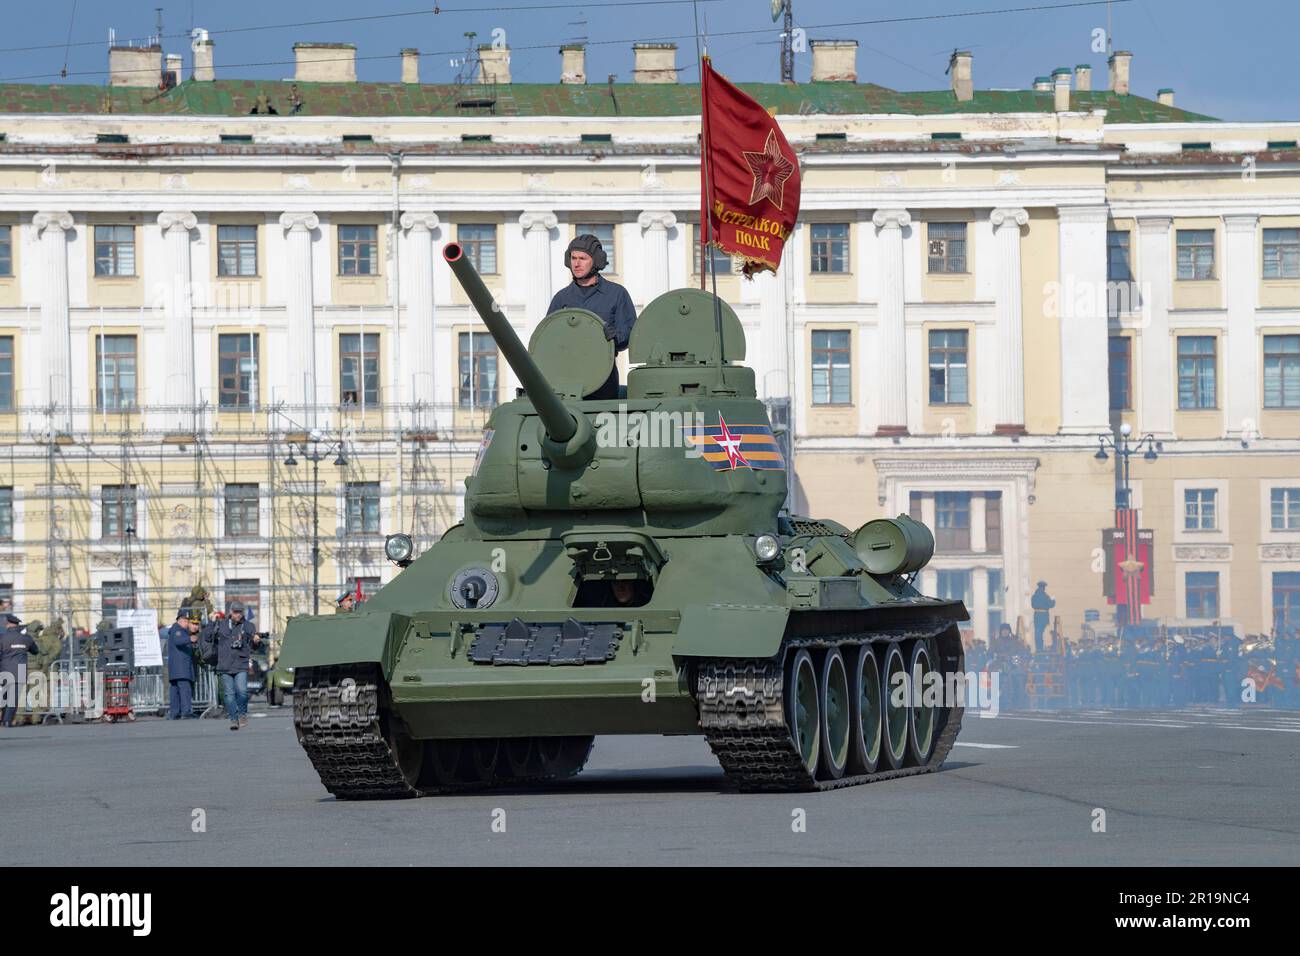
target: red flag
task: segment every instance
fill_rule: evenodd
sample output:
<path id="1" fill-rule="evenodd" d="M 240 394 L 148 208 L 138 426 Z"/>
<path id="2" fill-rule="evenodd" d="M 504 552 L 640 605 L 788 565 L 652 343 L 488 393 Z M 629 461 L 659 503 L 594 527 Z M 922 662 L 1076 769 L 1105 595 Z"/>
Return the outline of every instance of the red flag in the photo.
<path id="1" fill-rule="evenodd" d="M 772 116 L 764 108 L 714 71 L 707 56 L 702 63 L 702 155 L 704 166 L 701 194 L 701 245 L 709 243 L 727 253 L 743 259 L 746 276 L 762 270 L 777 271 L 782 249 L 797 219 L 800 199 L 800 177 L 797 157 Z"/>

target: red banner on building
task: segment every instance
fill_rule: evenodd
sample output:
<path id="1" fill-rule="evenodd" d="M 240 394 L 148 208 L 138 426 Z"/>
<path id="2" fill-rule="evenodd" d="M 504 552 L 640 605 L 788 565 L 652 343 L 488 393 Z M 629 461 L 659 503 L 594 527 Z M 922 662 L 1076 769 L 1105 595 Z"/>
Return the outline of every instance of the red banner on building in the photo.
<path id="1" fill-rule="evenodd" d="M 784 244 L 795 224 L 800 203 L 800 178 L 797 158 L 773 117 L 763 107 L 713 70 L 707 56 L 702 62 L 702 155 L 704 163 L 701 187 L 701 245 L 708 243 L 744 261 L 744 274 L 777 270 Z"/>
<path id="2" fill-rule="evenodd" d="M 1105 591 L 1109 603 L 1117 606 L 1120 623 L 1140 623 L 1142 605 L 1149 604 L 1154 590 L 1154 535 L 1152 530 L 1138 528 L 1138 512 L 1133 509 L 1120 508 L 1116 510 L 1116 527 L 1104 532 L 1104 549 L 1106 553 L 1106 570 Z"/>

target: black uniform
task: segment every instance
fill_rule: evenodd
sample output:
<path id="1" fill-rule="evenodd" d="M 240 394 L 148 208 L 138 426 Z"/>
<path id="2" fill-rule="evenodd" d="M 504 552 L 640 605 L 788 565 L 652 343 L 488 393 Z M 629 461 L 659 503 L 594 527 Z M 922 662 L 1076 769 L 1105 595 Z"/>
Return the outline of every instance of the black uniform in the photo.
<path id="1" fill-rule="evenodd" d="M 606 337 L 614 342 L 616 352 L 626 349 L 636 317 L 635 309 L 629 294 L 623 286 L 597 275 L 595 284 L 583 286 L 574 281 L 557 292 L 550 303 L 548 314 L 563 308 L 582 308 L 594 313 L 604 322 Z M 588 398 L 616 398 L 618 393 L 618 372 L 614 369 L 605 383 Z"/>
<path id="2" fill-rule="evenodd" d="M 10 679 L 5 681 L 6 687 L 0 723 L 7 728 L 12 726 L 19 702 L 26 690 L 27 668 L 27 659 L 29 654 L 39 653 L 39 649 L 34 639 L 23 631 L 18 624 L 10 622 L 3 632 L 0 632 L 0 671 L 12 675 Z"/>

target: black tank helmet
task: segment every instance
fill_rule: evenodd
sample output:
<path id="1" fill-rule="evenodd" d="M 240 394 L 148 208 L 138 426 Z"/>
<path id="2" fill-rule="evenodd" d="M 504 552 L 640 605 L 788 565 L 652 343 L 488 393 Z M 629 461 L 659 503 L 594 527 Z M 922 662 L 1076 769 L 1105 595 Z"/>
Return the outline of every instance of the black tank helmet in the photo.
<path id="1" fill-rule="evenodd" d="M 608 264 L 608 258 L 598 238 L 591 234 L 583 234 L 577 236 L 569 243 L 564 255 L 564 265 L 566 269 L 570 269 L 570 253 L 574 250 L 584 252 L 593 259 L 593 272 L 599 272 Z"/>

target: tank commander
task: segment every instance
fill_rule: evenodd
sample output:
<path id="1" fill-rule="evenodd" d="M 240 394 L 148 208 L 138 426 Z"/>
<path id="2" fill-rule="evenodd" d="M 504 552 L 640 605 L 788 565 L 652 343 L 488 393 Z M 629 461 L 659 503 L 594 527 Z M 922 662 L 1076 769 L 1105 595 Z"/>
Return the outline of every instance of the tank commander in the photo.
<path id="1" fill-rule="evenodd" d="M 565 250 L 565 267 L 572 273 L 573 281 L 555 294 L 548 309 L 548 314 L 563 308 L 583 308 L 596 314 L 604 323 L 606 337 L 614 342 L 616 353 L 627 348 L 631 331 L 637 317 L 631 298 L 624 287 L 602 277 L 599 273 L 608 263 L 607 255 L 597 237 L 590 234 L 583 234 L 575 237 Z M 604 385 L 589 397 L 596 398 L 617 398 L 618 381 L 617 370 L 613 370 Z"/>

